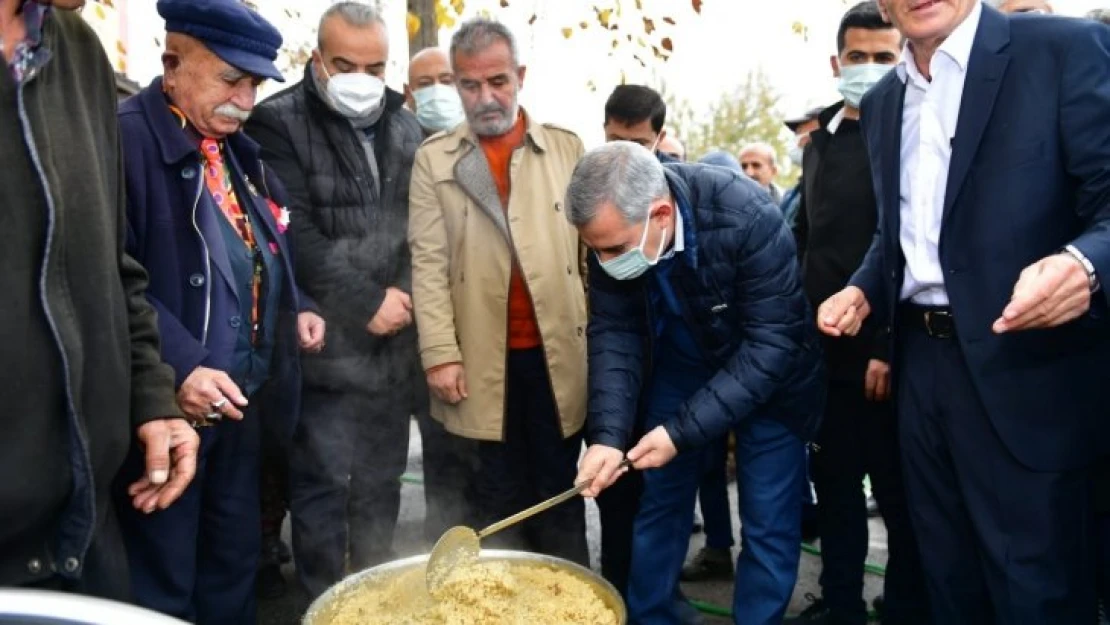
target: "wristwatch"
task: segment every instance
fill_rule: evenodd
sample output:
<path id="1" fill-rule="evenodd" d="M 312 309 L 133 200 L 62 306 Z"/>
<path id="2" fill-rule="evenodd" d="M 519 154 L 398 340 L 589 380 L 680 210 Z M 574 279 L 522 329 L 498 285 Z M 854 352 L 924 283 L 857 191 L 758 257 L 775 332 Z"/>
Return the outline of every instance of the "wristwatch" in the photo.
<path id="1" fill-rule="evenodd" d="M 1087 274 L 1089 284 L 1090 292 L 1094 293 L 1100 290 L 1101 286 L 1098 276 L 1094 267 L 1090 260 L 1077 248 L 1073 245 L 1069 244 L 1064 247 L 1063 251 L 1077 260 L 1082 266 Z"/>

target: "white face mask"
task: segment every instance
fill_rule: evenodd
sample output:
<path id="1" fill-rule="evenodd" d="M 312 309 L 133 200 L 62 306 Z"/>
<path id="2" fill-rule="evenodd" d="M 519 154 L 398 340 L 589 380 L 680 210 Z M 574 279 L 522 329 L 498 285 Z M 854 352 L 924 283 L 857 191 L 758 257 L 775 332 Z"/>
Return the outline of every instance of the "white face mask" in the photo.
<path id="1" fill-rule="evenodd" d="M 415 103 L 415 114 L 419 123 L 427 130 L 435 132 L 449 130 L 461 123 L 465 118 L 465 113 L 462 106 L 461 100 L 455 87 L 437 83 L 413 91 L 412 95 Z"/>
<path id="2" fill-rule="evenodd" d="M 381 105 L 385 91 L 385 83 L 378 77 L 363 73 L 344 73 L 329 75 L 325 67 L 324 72 L 328 79 L 326 90 L 331 103 L 336 111 L 343 116 L 354 119 L 366 117 L 376 111 Z"/>
<path id="3" fill-rule="evenodd" d="M 797 167 L 802 167 L 804 148 L 798 145 L 795 145 L 788 150 L 788 159 Z"/>

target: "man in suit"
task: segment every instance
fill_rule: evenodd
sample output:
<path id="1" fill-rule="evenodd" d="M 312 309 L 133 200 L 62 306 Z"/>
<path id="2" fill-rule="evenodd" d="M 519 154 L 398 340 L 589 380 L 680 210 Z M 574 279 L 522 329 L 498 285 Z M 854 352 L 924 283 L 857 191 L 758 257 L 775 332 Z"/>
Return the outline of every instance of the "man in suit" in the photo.
<path id="1" fill-rule="evenodd" d="M 818 324 L 830 336 L 854 335 L 864 322 L 892 326 L 895 337 L 893 371 L 909 507 L 919 539 L 935 622 L 947 625 L 995 623 L 1064 625 L 1090 622 L 1094 609 L 1089 468 L 1099 449 L 1109 390 L 1103 379 L 1110 361 L 1106 292 L 1099 283 L 1110 272 L 1110 30 L 1091 22 L 1034 16 L 1011 19 L 975 0 L 880 0 L 886 14 L 907 39 L 900 64 L 865 96 L 860 109 L 881 218 L 877 237 L 850 285 L 824 302 L 818 312 Z"/>

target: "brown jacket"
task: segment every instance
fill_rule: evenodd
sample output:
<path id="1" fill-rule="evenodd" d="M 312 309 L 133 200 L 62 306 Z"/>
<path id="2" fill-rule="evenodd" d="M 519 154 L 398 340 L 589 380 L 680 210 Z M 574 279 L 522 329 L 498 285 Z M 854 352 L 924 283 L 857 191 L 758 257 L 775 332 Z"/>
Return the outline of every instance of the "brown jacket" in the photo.
<path id="1" fill-rule="evenodd" d="M 471 439 L 503 440 L 509 282 L 512 256 L 517 257 L 533 302 L 564 437 L 580 431 L 584 421 L 586 396 L 586 309 L 582 244 L 563 212 L 563 197 L 574 167 L 584 150 L 580 139 L 572 132 L 528 119 L 525 143 L 512 156 L 510 197 L 507 220 L 488 164 L 467 124 L 429 138 L 417 153 L 411 181 L 409 238 L 413 265 L 413 298 L 422 362 L 425 369 L 452 362 L 463 362 L 469 397 L 454 407 L 431 397 L 431 414 L 452 432 Z"/>

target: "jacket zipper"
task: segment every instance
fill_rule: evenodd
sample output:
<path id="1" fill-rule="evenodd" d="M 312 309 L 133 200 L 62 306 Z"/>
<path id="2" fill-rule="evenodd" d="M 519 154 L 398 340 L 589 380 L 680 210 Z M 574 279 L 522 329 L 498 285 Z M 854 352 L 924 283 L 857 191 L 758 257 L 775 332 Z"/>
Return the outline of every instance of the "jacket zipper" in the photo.
<path id="1" fill-rule="evenodd" d="M 93 477 L 91 473 L 91 457 L 87 439 L 82 434 L 78 421 L 78 413 L 73 395 L 72 380 L 69 357 L 67 353 L 47 296 L 47 287 L 51 246 L 54 238 L 56 222 L 56 207 L 35 141 L 26 108 L 25 87 L 34 77 L 37 71 L 33 70 L 17 89 L 17 106 L 24 140 L 43 191 L 48 213 L 46 238 L 39 281 L 40 297 L 46 318 L 62 361 L 66 403 L 70 419 L 70 427 L 76 430 L 74 437 L 78 443 L 86 479 L 84 508 L 94 520 L 96 511 Z M 88 550 L 93 533 L 87 529 L 75 554 L 61 554 L 67 558 L 82 556 Z"/>
<path id="2" fill-rule="evenodd" d="M 212 292 L 211 281 L 211 267 L 209 247 L 199 227 L 197 219 L 197 211 L 204 187 L 204 181 L 203 172 L 198 172 L 198 183 L 192 210 L 192 225 L 201 243 L 204 257 L 205 285 L 205 303 L 204 322 L 202 331 L 201 344 L 207 347 L 207 341 L 209 329 L 211 312 L 211 296 Z"/>

